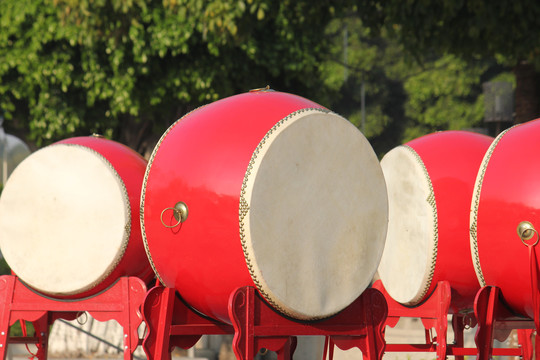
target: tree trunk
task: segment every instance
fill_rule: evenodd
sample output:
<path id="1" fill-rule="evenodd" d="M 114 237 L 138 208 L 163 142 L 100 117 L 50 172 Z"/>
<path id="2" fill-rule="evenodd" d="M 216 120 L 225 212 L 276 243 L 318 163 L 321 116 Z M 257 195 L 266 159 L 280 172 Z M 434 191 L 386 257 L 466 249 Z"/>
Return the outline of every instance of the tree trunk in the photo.
<path id="1" fill-rule="evenodd" d="M 521 61 L 513 69 L 516 78 L 515 101 L 515 114 L 514 123 L 523 123 L 540 117 L 540 114 L 538 81 L 540 77 L 534 66 L 525 61 Z"/>

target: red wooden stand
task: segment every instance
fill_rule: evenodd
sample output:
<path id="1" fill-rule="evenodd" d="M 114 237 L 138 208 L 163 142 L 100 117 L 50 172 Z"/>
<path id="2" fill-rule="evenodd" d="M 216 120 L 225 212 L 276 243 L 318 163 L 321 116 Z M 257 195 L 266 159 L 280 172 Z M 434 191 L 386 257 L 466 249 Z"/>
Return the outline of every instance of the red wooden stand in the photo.
<path id="1" fill-rule="evenodd" d="M 475 300 L 475 314 L 478 320 L 478 328 L 474 339 L 478 349 L 477 360 L 486 360 L 491 359 L 493 355 L 509 355 L 520 356 L 525 360 L 529 360 L 533 358 L 533 350 L 531 342 L 531 337 L 535 327 L 534 321 L 529 319 L 517 316 L 511 313 L 501 301 L 501 292 L 498 287 L 490 286 L 484 286 L 477 294 Z M 517 329 L 518 337 L 518 341 L 521 346 L 521 349 L 501 349 L 493 348 L 493 339 L 504 341 L 513 329 Z M 538 349 L 538 335 L 536 335 L 536 345 Z M 501 354 L 502 350 L 507 350 L 507 353 Z"/>
<path id="2" fill-rule="evenodd" d="M 535 340 L 536 354 L 540 354 L 540 337 L 538 333 L 540 330 L 540 280 L 536 250 L 539 238 L 538 233 L 534 230 L 536 237 L 528 241 L 522 240 L 523 244 L 528 247 L 529 266 L 531 282 L 531 297 L 534 310 L 534 315 L 533 319 L 519 317 L 511 313 L 501 300 L 503 295 L 500 288 L 493 286 L 485 286 L 478 292 L 475 301 L 475 314 L 479 321 L 479 326 L 475 337 L 475 341 L 479 351 L 478 356 L 478 360 L 485 360 L 490 359 L 493 354 L 492 344 L 494 339 L 500 340 L 506 338 L 511 330 L 517 329 L 519 342 L 522 346 L 524 360 L 532 359 L 533 355 L 533 350 L 531 342 L 531 337 L 535 329 L 536 331 Z"/>
<path id="3" fill-rule="evenodd" d="M 143 306 L 143 317 L 147 327 L 147 332 L 143 344 L 143 348 L 149 360 L 154 359 L 158 360 L 171 359 L 171 353 L 174 347 L 179 347 L 184 349 L 188 349 L 195 345 L 202 335 L 234 334 L 234 330 L 232 326 L 204 317 L 195 312 L 181 301 L 175 294 L 175 289 L 157 286 L 148 291 Z"/>
<path id="4" fill-rule="evenodd" d="M 525 330 L 529 325 L 522 323 L 518 326 L 516 321 L 520 320 L 510 316 L 508 311 L 503 312 L 504 307 L 494 300 L 499 295 L 491 294 L 490 301 L 497 303 L 498 307 L 488 307 L 484 288 L 477 294 L 475 302 L 475 314 L 462 314 L 458 313 L 452 314 L 452 325 L 455 339 L 453 344 L 447 344 L 448 317 L 451 301 L 451 289 L 448 281 L 440 281 L 431 296 L 423 303 L 415 307 L 405 307 L 391 298 L 384 288 L 381 282 L 377 281 L 373 286 L 382 292 L 386 299 L 388 306 L 388 315 L 386 325 L 394 327 L 401 317 L 409 317 L 420 318 L 425 329 L 426 339 L 426 344 L 386 344 L 386 352 L 436 352 L 438 359 L 444 359 L 448 356 L 454 356 L 458 360 L 463 360 L 465 355 L 478 356 L 479 360 L 486 360 L 493 356 L 521 356 L 525 360 L 531 360 L 531 343 L 530 339 L 531 331 Z M 493 339 L 504 341 L 510 333 L 510 329 L 518 329 L 520 348 L 493 348 Z M 464 331 L 466 327 L 474 327 L 478 321 L 478 327 L 475 339 L 478 348 L 464 348 Z M 499 319 L 496 327 L 489 325 L 493 323 L 494 319 Z M 433 337 L 431 331 L 434 327 L 437 336 Z"/>
<path id="5" fill-rule="evenodd" d="M 454 355 L 452 352 L 453 346 L 447 344 L 447 335 L 448 319 L 451 297 L 451 291 L 449 283 L 445 281 L 439 282 L 432 295 L 424 302 L 420 305 L 415 307 L 407 307 L 402 305 L 391 298 L 384 288 L 380 280 L 375 282 L 374 287 L 380 290 L 384 295 L 388 305 L 388 316 L 386 324 L 391 327 L 395 327 L 401 317 L 405 317 L 420 318 L 425 329 L 426 340 L 425 344 L 386 344 L 386 352 L 436 352 L 439 359 L 444 359 L 448 355 Z M 453 322 L 456 341 L 456 346 L 463 345 L 463 331 L 464 327 L 462 318 L 458 317 Z M 431 331 L 432 327 L 435 329 L 437 336 L 432 336 Z"/>
<path id="6" fill-rule="evenodd" d="M 140 279 L 133 277 L 123 277 L 108 289 L 92 297 L 75 300 L 59 300 L 46 297 L 27 288 L 16 276 L 6 275 L 0 277 L 0 359 L 6 359 L 8 343 L 17 343 L 36 344 L 37 350 L 35 356 L 39 359 L 47 359 L 48 338 L 50 325 L 57 319 L 74 320 L 82 312 L 87 312 L 98 321 L 116 320 L 124 329 L 124 359 L 132 359 L 135 350 L 139 343 L 138 328 L 142 321 L 139 309 L 143 302 L 146 291 L 146 286 Z M 33 322 L 35 333 L 34 337 L 9 337 L 9 327 L 19 320 Z"/>
<path id="7" fill-rule="evenodd" d="M 357 346 L 368 359 L 381 360 L 384 350 L 383 330 L 387 312 L 387 308 L 383 295 L 375 289 L 368 289 L 346 309 L 333 317 L 321 321 L 301 323 L 285 318 L 270 307 L 258 295 L 254 287 L 241 287 L 231 294 L 229 301 L 229 315 L 232 320 L 233 326 L 208 319 L 196 313 L 184 304 L 176 297 L 173 289 L 160 287 L 156 287 L 149 292 L 145 301 L 143 314 L 149 330 L 143 343 L 143 347 L 149 359 L 161 360 L 170 358 L 170 353 L 175 346 L 186 349 L 193 346 L 203 334 L 234 334 L 232 347 L 237 358 L 241 360 L 253 359 L 259 350 L 263 348 L 276 352 L 280 360 L 292 359 L 292 355 L 296 346 L 296 335 L 323 335 L 329 337 L 332 343 L 344 350 Z"/>

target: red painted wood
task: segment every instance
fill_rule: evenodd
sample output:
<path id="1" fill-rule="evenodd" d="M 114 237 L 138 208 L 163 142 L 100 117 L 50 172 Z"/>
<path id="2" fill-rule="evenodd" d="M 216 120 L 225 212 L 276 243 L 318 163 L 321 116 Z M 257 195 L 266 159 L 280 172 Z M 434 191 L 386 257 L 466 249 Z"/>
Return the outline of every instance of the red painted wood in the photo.
<path id="1" fill-rule="evenodd" d="M 132 359 L 134 352 L 139 344 L 138 329 L 142 321 L 139 310 L 143 303 L 146 292 L 146 287 L 144 282 L 138 278 L 132 277 L 122 277 L 110 287 L 104 291 L 91 297 L 73 300 L 61 300 L 45 297 L 25 286 L 16 276 L 5 275 L 0 277 L 0 358 L 4 360 L 7 353 L 8 335 L 9 327 L 19 320 L 29 321 L 33 323 L 36 334 L 27 338 L 18 338 L 13 342 L 22 343 L 36 343 L 38 348 L 37 355 L 38 359 L 46 359 L 49 327 L 58 319 L 74 320 L 81 312 L 87 312 L 98 321 L 116 320 L 124 329 L 124 360 Z"/>

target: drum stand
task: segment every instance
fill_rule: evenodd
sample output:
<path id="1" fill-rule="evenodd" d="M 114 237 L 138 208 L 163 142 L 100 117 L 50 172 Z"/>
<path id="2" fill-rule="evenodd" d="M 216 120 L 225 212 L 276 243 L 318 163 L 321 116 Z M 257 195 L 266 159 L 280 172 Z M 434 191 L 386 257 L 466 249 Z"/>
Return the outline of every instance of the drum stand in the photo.
<path id="1" fill-rule="evenodd" d="M 149 360 L 162 360 L 171 358 L 170 353 L 175 346 L 187 349 L 195 345 L 202 335 L 221 334 L 234 334 L 232 346 L 237 359 L 242 360 L 253 359 L 260 349 L 275 351 L 279 360 L 288 360 L 292 358 L 296 345 L 296 336 L 305 335 L 322 335 L 327 337 L 327 342 L 330 346 L 329 357 L 333 358 L 333 344 L 344 350 L 358 347 L 368 359 L 381 360 L 384 350 L 383 328 L 387 312 L 385 300 L 381 293 L 374 289 L 368 289 L 346 309 L 331 318 L 313 322 L 298 322 L 287 318 L 275 311 L 261 298 L 253 287 L 242 287 L 233 292 L 229 299 L 229 316 L 232 321 L 232 326 L 206 318 L 191 309 L 175 296 L 175 290 L 170 288 L 157 287 L 150 290 L 144 303 L 143 314 L 149 331 L 143 342 L 143 347 Z"/>
<path id="2" fill-rule="evenodd" d="M 538 243 L 538 233 L 532 228 L 531 230 L 536 234 L 536 238 L 531 241 L 531 238 L 524 238 L 525 233 L 518 233 L 524 245 L 528 248 L 530 269 L 531 285 L 531 293 L 534 311 L 534 319 L 530 319 L 516 316 L 510 312 L 501 299 L 503 295 L 499 287 L 491 286 L 485 286 L 478 292 L 475 301 L 475 313 L 478 320 L 479 318 L 479 327 L 476 334 L 475 341 L 479 350 L 478 360 L 485 360 L 491 358 L 493 339 L 506 338 L 511 330 L 517 329 L 519 342 L 522 346 L 524 354 L 524 359 L 531 359 L 533 354 L 533 350 L 531 342 L 531 337 L 536 329 L 535 342 L 535 354 L 540 354 L 540 337 L 538 333 L 540 330 L 540 280 L 536 250 L 536 246 Z"/>
<path id="3" fill-rule="evenodd" d="M 6 359 L 8 343 L 36 344 L 37 352 L 32 356 L 41 359 L 47 359 L 49 329 L 55 320 L 59 319 L 74 320 L 83 312 L 87 312 L 98 321 L 116 320 L 124 329 L 124 359 L 129 360 L 133 358 L 133 353 L 139 344 L 138 329 L 142 321 L 139 310 L 143 302 L 146 291 L 146 287 L 141 279 L 134 277 L 123 277 L 106 290 L 94 296 L 82 299 L 72 300 L 61 300 L 50 298 L 35 292 L 23 284 L 16 276 L 6 275 L 0 277 L 0 359 Z M 35 330 L 35 336 L 9 337 L 9 327 L 19 320 L 32 322 Z"/>
<path id="4" fill-rule="evenodd" d="M 478 320 L 478 328 L 475 337 L 475 342 L 478 349 L 477 360 L 486 360 L 491 359 L 493 355 L 521 356 L 525 360 L 529 360 L 533 358 L 533 350 L 531 341 L 531 337 L 535 328 L 535 322 L 529 319 L 517 316 L 511 313 L 501 300 L 501 292 L 498 287 L 490 286 L 485 286 L 479 290 L 476 296 L 474 305 L 475 311 L 475 315 Z M 493 348 L 493 339 L 504 341 L 515 328 L 517 331 L 520 349 L 499 349 Z M 536 334 L 536 348 L 538 349 L 540 344 L 538 344 L 539 338 Z"/>
<path id="5" fill-rule="evenodd" d="M 373 287 L 379 289 L 385 297 L 388 305 L 388 314 L 386 325 L 394 328 L 401 317 L 407 317 L 420 318 L 425 329 L 425 344 L 386 344 L 386 352 L 436 352 L 438 360 L 444 359 L 448 356 L 455 356 L 456 360 L 464 360 L 464 356 L 478 356 L 477 360 L 485 360 L 490 359 L 492 355 L 499 356 L 521 356 L 525 360 L 531 360 L 530 330 L 518 330 L 520 348 L 493 348 L 493 338 L 504 341 L 511 332 L 501 329 L 502 323 L 495 328 L 499 331 L 493 334 L 494 327 L 487 326 L 494 317 L 483 316 L 482 311 L 487 308 L 482 300 L 475 300 L 475 314 L 479 314 L 476 309 L 479 309 L 481 315 L 475 318 L 472 314 L 468 315 L 456 313 L 452 315 L 452 326 L 454 333 L 454 343 L 447 344 L 448 317 L 451 301 L 451 287 L 447 281 L 440 281 L 429 298 L 419 305 L 414 307 L 406 307 L 392 299 L 385 289 L 380 280 L 377 280 Z M 475 340 L 478 348 L 464 348 L 464 330 L 476 324 L 477 318 L 479 323 Z M 437 336 L 433 337 L 431 331 L 434 327 Z"/>

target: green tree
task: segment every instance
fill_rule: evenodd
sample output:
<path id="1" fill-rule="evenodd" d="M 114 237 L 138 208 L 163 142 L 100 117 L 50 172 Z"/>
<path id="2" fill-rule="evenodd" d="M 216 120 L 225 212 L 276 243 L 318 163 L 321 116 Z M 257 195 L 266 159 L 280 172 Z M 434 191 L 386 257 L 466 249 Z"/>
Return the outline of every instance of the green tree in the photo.
<path id="1" fill-rule="evenodd" d="M 404 116 L 403 106 L 405 99 L 403 86 L 396 78 L 390 74 L 390 70 L 403 60 L 402 53 L 398 45 L 382 36 L 375 35 L 366 28 L 355 12 L 351 10 L 345 17 L 333 19 L 325 29 L 325 33 L 331 44 L 325 60 L 320 67 L 320 75 L 326 87 L 333 92 L 332 97 L 329 101 L 329 107 L 341 114 L 362 130 L 371 143 L 377 153 L 383 153 L 400 143 Z M 363 116 L 361 111 L 362 99 L 362 89 L 364 89 L 365 111 Z"/>
<path id="2" fill-rule="evenodd" d="M 540 116 L 538 70 L 540 66 L 540 59 L 537 54 L 540 50 L 540 41 L 537 35 L 540 30 L 540 3 L 533 0 L 510 1 L 496 0 L 487 2 L 482 0 L 460 1 L 402 1 L 398 0 L 380 1 L 372 0 L 358 2 L 359 14 L 369 27 L 376 30 L 384 28 L 393 33 L 405 47 L 409 51 L 420 59 L 434 51 L 441 55 L 452 54 L 469 59 L 489 59 L 496 58 L 499 63 L 512 68 L 516 78 L 515 101 L 515 121 L 520 123 Z"/>
<path id="3" fill-rule="evenodd" d="M 0 108 L 5 109 L 6 127 L 25 127 L 30 139 L 39 146 L 64 137 L 98 132 L 121 141 L 141 152 L 147 151 L 170 123 L 190 109 L 225 96 L 270 84 L 275 89 L 292 91 L 317 100 L 326 98 L 316 71 L 325 51 L 324 34 L 319 30 L 346 5 L 337 0 L 331 6 L 328 2 L 251 0 L 4 0 L 0 4 Z"/>
<path id="4" fill-rule="evenodd" d="M 425 134 L 440 130 L 458 130 L 472 128 L 481 126 L 484 112 L 483 96 L 481 92 L 482 77 L 490 67 L 484 63 L 468 63 L 463 60 L 452 55 L 446 55 L 422 65 L 415 65 L 402 81 L 408 98 L 405 107 L 405 114 L 411 121 L 404 133 L 403 140 L 408 141 Z"/>
<path id="5" fill-rule="evenodd" d="M 326 28 L 326 34 L 331 40 L 327 60 L 321 64 L 321 76 L 326 86 L 334 92 L 330 107 L 343 115 L 364 131 L 377 153 L 381 155 L 397 145 L 428 133 L 440 130 L 473 128 L 481 125 L 483 114 L 482 81 L 502 70 L 493 68 L 492 64 L 484 61 L 466 61 L 453 55 L 439 56 L 424 56 L 421 63 L 405 51 L 403 46 L 384 29 L 379 33 L 364 25 L 358 13 L 351 11 L 346 17 L 332 20 Z M 365 119 L 362 125 L 361 102 L 361 93 L 362 83 L 365 89 Z"/>

